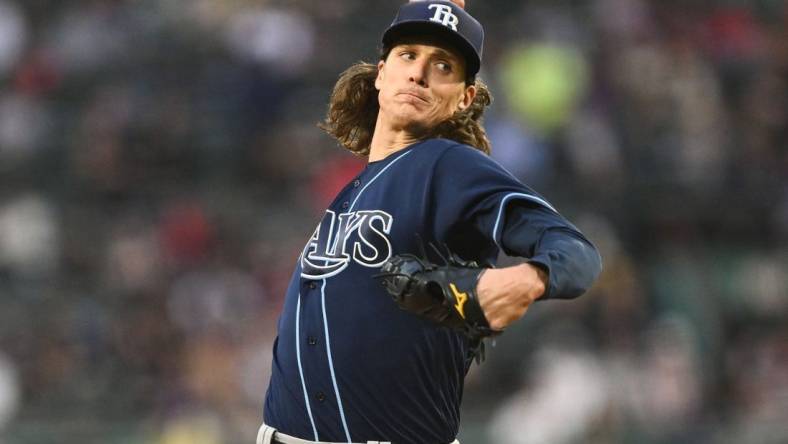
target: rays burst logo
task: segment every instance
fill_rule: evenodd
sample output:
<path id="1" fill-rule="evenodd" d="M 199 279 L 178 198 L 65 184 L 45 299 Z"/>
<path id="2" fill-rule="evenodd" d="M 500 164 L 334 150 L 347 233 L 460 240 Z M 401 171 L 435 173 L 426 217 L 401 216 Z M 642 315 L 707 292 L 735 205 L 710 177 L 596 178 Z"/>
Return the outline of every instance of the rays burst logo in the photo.
<path id="1" fill-rule="evenodd" d="M 351 260 L 362 266 L 373 268 L 380 267 L 391 255 L 392 248 L 388 237 L 394 217 L 382 210 L 365 210 L 338 214 L 328 209 L 326 214 L 307 244 L 301 256 L 302 277 L 308 279 L 324 279 L 338 274 L 348 266 Z"/>

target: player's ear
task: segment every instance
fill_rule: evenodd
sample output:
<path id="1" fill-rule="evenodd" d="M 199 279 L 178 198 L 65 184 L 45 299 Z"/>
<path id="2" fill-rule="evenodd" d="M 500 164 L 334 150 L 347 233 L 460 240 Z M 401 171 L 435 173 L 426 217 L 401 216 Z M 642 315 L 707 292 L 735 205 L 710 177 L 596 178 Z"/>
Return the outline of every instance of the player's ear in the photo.
<path id="1" fill-rule="evenodd" d="M 377 69 L 378 69 L 377 76 L 375 80 L 375 88 L 378 90 L 382 89 L 381 88 L 379 83 L 383 80 L 384 76 L 384 71 L 385 63 L 382 59 L 378 62 Z"/>
<path id="2" fill-rule="evenodd" d="M 458 104 L 458 107 L 461 111 L 466 109 L 472 104 L 475 97 L 477 91 L 475 85 L 470 85 L 465 88 Z"/>

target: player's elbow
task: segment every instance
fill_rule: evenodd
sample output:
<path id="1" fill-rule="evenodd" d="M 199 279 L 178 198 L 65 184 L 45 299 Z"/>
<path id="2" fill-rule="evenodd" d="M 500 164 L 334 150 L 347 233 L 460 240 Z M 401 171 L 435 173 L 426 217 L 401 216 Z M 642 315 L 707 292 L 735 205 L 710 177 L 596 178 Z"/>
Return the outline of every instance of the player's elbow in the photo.
<path id="1" fill-rule="evenodd" d="M 578 253 L 583 257 L 578 261 L 577 274 L 578 278 L 576 284 L 576 288 L 572 297 L 577 297 L 587 292 L 598 278 L 601 273 L 603 265 L 601 256 L 599 252 L 594 246 L 589 243 L 585 243 L 584 248 Z"/>
<path id="2" fill-rule="evenodd" d="M 589 242 L 583 239 L 571 238 L 557 243 L 558 248 L 550 254 L 551 258 L 550 262 L 554 265 L 550 271 L 555 273 L 551 278 L 551 288 L 546 297 L 552 299 L 574 299 L 588 291 L 600 275 L 602 268 L 602 259 L 597 249 Z"/>

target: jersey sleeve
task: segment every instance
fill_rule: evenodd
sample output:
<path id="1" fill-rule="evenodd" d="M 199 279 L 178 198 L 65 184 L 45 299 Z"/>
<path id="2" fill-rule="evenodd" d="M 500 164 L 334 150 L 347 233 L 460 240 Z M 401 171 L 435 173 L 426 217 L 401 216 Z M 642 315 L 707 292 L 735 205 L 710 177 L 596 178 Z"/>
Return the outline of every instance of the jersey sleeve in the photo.
<path id="1" fill-rule="evenodd" d="M 578 229 L 565 218 L 543 197 L 522 183 L 492 159 L 477 150 L 461 145 L 457 145 L 446 150 L 435 167 L 434 182 L 435 221 L 440 226 L 451 227 L 455 230 L 470 230 L 476 234 L 482 236 L 509 255 L 522 257 L 545 270 L 549 277 L 548 287 L 541 299 L 577 297 L 588 289 L 601 271 L 601 258 L 596 248 Z"/>

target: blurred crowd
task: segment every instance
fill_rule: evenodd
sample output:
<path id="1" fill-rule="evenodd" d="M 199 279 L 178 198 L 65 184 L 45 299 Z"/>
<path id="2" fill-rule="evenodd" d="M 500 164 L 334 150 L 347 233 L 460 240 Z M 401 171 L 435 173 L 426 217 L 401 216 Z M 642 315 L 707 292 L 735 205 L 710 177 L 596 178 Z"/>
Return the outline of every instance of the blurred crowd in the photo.
<path id="1" fill-rule="evenodd" d="M 217 444 L 251 443 L 260 420 L 278 311 L 296 258 L 329 200 L 364 165 L 317 129 L 337 74 L 356 60 L 376 60 L 379 37 L 402 0 L 0 0 L 0 443 L 78 442 L 83 443 Z M 471 0 L 466 7 L 487 27 L 482 77 L 496 97 L 485 121 L 496 160 L 549 199 L 600 247 L 606 270 L 591 292 L 577 300 L 539 303 L 488 350 L 488 362 L 472 368 L 466 388 L 460 439 L 465 443 L 788 443 L 788 48 L 788 5 L 782 0 L 646 0 L 544 1 Z"/>

